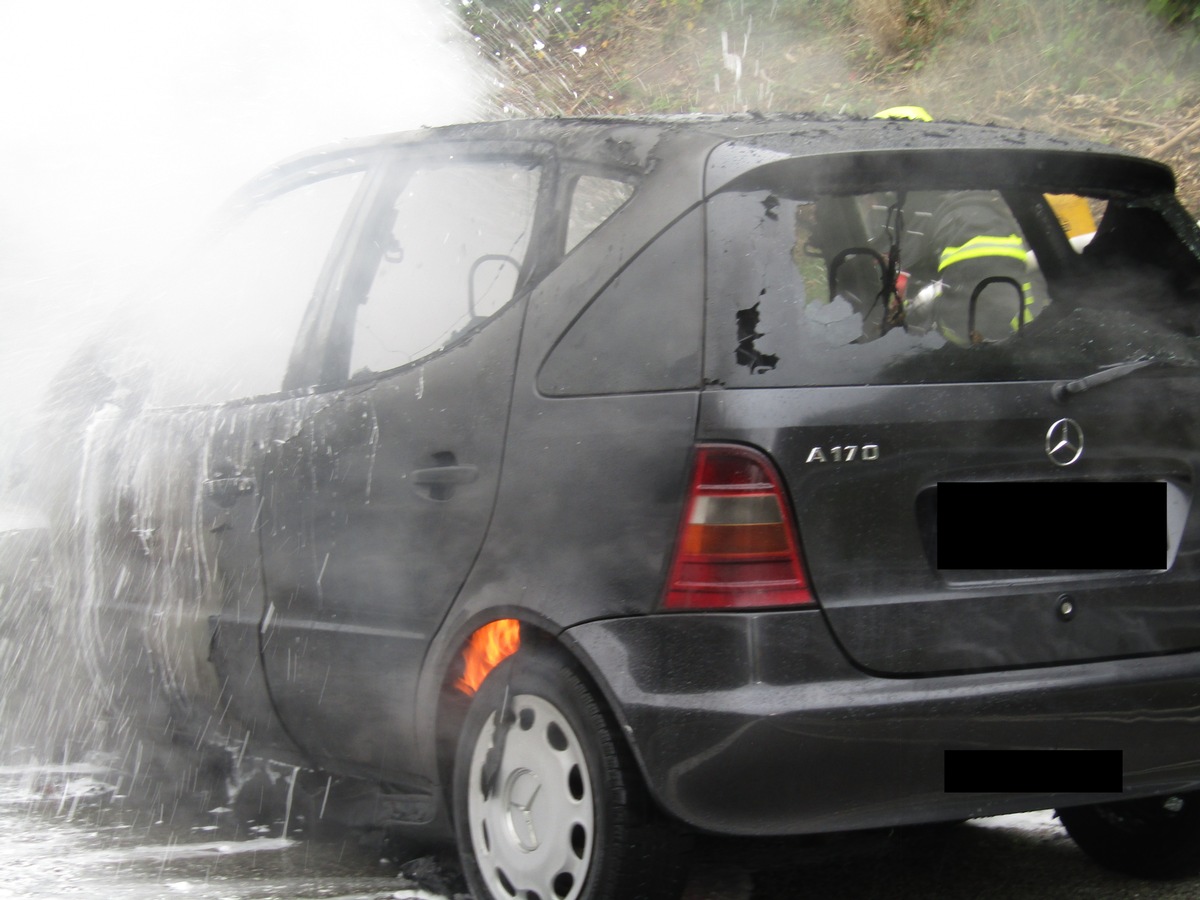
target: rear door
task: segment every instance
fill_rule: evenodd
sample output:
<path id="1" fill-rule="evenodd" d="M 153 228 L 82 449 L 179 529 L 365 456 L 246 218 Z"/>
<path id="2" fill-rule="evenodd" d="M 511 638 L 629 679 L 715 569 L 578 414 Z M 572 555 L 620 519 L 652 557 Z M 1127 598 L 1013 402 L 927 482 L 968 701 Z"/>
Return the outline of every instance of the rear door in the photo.
<path id="1" fill-rule="evenodd" d="M 400 152 L 360 226 L 355 252 L 345 259 L 335 301 L 312 323 L 311 365 L 319 367 L 321 407 L 267 453 L 262 535 L 267 601 L 263 632 L 263 662 L 272 696 L 288 729 L 315 760 L 355 765 L 374 775 L 401 772 L 412 755 L 413 694 L 426 647 L 468 573 L 488 526 L 499 476 L 527 277 L 540 243 L 536 239 L 546 166 L 528 147 L 451 144 Z"/>
<path id="2" fill-rule="evenodd" d="M 908 239 L 894 212 L 910 199 L 873 181 L 865 191 L 823 194 L 811 184 L 790 197 L 779 183 L 719 193 L 709 201 L 709 379 L 720 383 L 702 399 L 701 439 L 746 441 L 769 451 L 787 477 L 810 578 L 828 623 L 849 656 L 868 671 L 902 675 L 988 669 L 1180 651 L 1200 647 L 1199 529 L 1191 507 L 1200 436 L 1195 340 L 1197 263 L 1193 252 L 1170 225 L 1167 200 L 1093 202 L 1102 224 L 1090 250 L 1078 255 L 1050 217 L 1040 191 L 993 184 L 979 174 L 977 187 L 1008 206 L 1028 255 L 1027 275 L 1045 294 L 1030 322 L 963 344 L 913 312 L 915 296 L 939 278 L 936 264 L 921 278 L 918 255 L 903 256 Z M 898 234 L 911 321 L 887 320 L 886 263 Z M 1110 547 L 1156 546 L 1158 556 L 1106 555 L 1091 545 L 1116 535 Z M 1151 364 L 1120 369 L 1115 379 L 1086 377 L 1116 364 L 1144 358 Z M 1012 289 L 1006 298 L 1015 317 L 1021 299 Z M 829 268 L 851 257 L 831 281 Z"/>

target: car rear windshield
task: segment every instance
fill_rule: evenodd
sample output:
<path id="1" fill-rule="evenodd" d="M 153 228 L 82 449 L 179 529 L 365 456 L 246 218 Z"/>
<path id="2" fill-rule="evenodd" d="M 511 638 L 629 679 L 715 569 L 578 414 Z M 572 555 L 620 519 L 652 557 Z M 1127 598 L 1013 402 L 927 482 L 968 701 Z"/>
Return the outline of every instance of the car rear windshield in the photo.
<path id="1" fill-rule="evenodd" d="M 891 164 L 877 152 L 864 161 L 850 156 L 820 166 L 788 160 L 736 178 L 707 200 L 708 378 L 726 385 L 751 387 L 1029 380 L 1077 378 L 1114 364 L 1146 357 L 1182 365 L 1200 365 L 1200 234 L 1151 166 L 1114 159 L 1099 167 L 1090 159 L 1077 184 L 1070 181 L 1071 162 L 1030 153 L 988 158 L 975 154 L 939 154 L 936 165 Z"/>

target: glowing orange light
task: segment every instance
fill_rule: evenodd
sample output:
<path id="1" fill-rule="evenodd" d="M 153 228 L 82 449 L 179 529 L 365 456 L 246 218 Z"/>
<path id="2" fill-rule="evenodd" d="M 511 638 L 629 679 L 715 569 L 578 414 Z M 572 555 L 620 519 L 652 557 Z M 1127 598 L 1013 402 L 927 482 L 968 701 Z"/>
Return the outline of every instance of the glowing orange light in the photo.
<path id="1" fill-rule="evenodd" d="M 487 675 L 502 661 L 517 651 L 520 645 L 520 622 L 514 619 L 500 619 L 487 624 L 475 631 L 463 652 L 464 672 L 455 687 L 469 696 L 475 694 Z"/>

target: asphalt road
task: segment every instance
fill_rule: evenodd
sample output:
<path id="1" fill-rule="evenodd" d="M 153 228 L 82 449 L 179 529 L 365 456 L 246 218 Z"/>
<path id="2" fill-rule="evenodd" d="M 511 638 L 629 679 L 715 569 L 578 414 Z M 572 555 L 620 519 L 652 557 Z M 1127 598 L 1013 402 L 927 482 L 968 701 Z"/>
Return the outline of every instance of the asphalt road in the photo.
<path id="1" fill-rule="evenodd" d="M 203 900 L 291 900 L 295 898 L 465 900 L 451 858 L 383 842 L 381 834 L 341 830 L 314 842 L 282 839 L 267 832 L 238 838 L 228 832 L 228 811 L 221 808 L 181 817 L 165 806 L 141 807 L 125 802 L 87 774 L 71 773 L 49 777 L 12 768 L 0 773 L 0 898 L 92 897 L 119 900 L 157 900 L 176 897 Z M 1194 900 L 1200 896 L 1200 878 L 1170 883 L 1148 883 L 1108 873 L 1078 852 L 1050 813 L 1033 813 L 930 829 L 813 841 L 699 842 L 685 895 L 686 900 L 776 900 L 815 896 L 843 900 L 1013 900 L 1087 898 L 1091 900 Z"/>
<path id="2" fill-rule="evenodd" d="M 1200 895 L 1200 877 L 1179 882 L 1147 882 L 1108 872 L 1080 853 L 1049 810 L 865 838 L 842 838 L 814 848 L 797 848 L 789 854 L 786 847 L 731 848 L 723 861 L 717 856 L 693 869 L 687 900 L 777 900 L 806 897 L 846 900 L 1067 900 L 1196 900 Z"/>

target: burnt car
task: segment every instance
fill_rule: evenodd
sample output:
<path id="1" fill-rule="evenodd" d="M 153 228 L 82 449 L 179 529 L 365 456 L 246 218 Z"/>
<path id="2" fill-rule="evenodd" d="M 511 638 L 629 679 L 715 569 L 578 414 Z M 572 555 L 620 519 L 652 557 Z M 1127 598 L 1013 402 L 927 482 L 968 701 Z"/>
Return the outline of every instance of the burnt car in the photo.
<path id="1" fill-rule="evenodd" d="M 455 834 L 475 897 L 552 899 L 670 895 L 688 834 L 795 835 L 883 828 L 1055 807 L 1082 848 L 1112 867 L 1157 877 L 1200 872 L 1200 444 L 1200 232 L 1176 199 L 1168 167 L 1103 146 L 986 125 L 746 116 L 498 122 L 442 128 L 338 146 L 283 162 L 241 192 L 213 244 L 173 271 L 149 303 L 86 348 L 55 384 L 52 509 L 82 665 L 123 673 L 116 698 L 148 678 L 174 729 L 204 741 L 251 742 L 270 758 L 381 786 L 381 819 Z"/>

